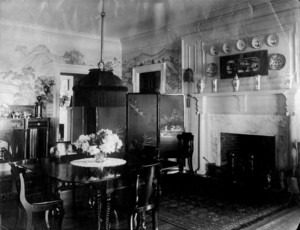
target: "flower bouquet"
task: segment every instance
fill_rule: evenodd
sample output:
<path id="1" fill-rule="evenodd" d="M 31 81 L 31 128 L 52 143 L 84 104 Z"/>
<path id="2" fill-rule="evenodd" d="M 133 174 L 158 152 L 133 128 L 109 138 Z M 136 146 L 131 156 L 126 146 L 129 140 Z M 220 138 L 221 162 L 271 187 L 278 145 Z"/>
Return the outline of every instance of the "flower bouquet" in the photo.
<path id="1" fill-rule="evenodd" d="M 84 135 L 80 135 L 78 139 L 73 143 L 75 145 L 76 149 L 80 150 L 84 153 L 88 153 L 90 155 L 94 155 L 95 157 L 96 162 L 102 162 L 106 159 L 107 155 L 117 151 L 121 148 L 123 144 L 118 135 L 112 132 L 112 130 L 106 129 L 101 129 L 95 134 Z"/>

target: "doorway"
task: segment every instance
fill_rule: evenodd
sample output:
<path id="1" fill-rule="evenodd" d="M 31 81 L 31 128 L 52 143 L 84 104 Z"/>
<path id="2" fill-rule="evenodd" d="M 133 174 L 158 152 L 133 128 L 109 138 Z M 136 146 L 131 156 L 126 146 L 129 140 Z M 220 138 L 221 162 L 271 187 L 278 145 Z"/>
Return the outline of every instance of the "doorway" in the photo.
<path id="1" fill-rule="evenodd" d="M 61 142 L 71 141 L 71 114 L 73 95 L 73 86 L 78 83 L 78 82 L 81 78 L 85 76 L 84 74 L 79 74 L 61 73 L 60 76 L 60 81 L 59 102 L 59 118 L 58 137 L 58 141 Z"/>
<path id="2" fill-rule="evenodd" d="M 155 92 L 155 93 L 159 92 L 161 94 L 165 94 L 166 71 L 166 63 L 159 63 L 157 64 L 146 65 L 144 66 L 133 67 L 132 71 L 133 91 L 135 93 L 141 92 L 144 93 L 151 93 Z"/>

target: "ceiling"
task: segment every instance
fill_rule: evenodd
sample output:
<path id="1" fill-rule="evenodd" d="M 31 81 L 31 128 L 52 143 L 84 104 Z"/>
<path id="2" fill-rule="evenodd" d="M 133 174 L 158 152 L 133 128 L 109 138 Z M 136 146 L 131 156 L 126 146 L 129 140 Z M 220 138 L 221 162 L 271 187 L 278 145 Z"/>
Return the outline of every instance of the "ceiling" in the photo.
<path id="1" fill-rule="evenodd" d="M 151 30 L 174 24 L 179 21 L 192 18 L 201 15 L 208 18 L 212 11 L 241 2 L 248 0 L 234 0 L 105 0 L 105 9 L 106 15 L 104 25 L 105 37 L 118 39 L 131 36 Z M 100 12 L 102 8 L 102 0 L 0 0 L 0 19 L 16 22 L 20 22 L 32 25 L 36 25 L 53 29 L 57 29 L 72 32 L 100 35 Z"/>

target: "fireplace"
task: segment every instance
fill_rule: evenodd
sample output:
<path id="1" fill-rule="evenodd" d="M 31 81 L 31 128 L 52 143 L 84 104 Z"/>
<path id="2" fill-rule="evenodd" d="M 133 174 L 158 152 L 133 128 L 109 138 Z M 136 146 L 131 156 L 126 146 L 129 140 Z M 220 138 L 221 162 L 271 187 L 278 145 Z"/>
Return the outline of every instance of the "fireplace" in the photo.
<path id="1" fill-rule="evenodd" d="M 226 133 L 221 133 L 221 166 L 227 170 L 228 177 L 234 182 L 243 183 L 248 183 L 253 182 L 258 185 L 268 186 L 268 183 L 270 183 L 271 175 L 276 169 L 276 165 L 275 136 L 251 135 L 246 134 Z"/>

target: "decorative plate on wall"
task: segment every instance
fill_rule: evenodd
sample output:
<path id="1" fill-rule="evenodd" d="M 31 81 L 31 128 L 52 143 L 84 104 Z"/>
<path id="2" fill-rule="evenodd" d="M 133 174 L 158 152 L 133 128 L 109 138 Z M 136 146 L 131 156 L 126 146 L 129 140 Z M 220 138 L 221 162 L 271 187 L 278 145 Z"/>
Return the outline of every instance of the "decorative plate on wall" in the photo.
<path id="1" fill-rule="evenodd" d="M 223 51 L 226 55 L 227 54 L 231 53 L 232 49 L 231 44 L 229 43 L 224 43 L 223 46 Z"/>
<path id="2" fill-rule="evenodd" d="M 267 44 L 272 47 L 277 46 L 279 43 L 279 38 L 277 34 L 270 34 L 267 38 Z"/>
<path id="3" fill-rule="evenodd" d="M 257 49 L 261 48 L 263 44 L 260 38 L 257 36 L 258 37 L 254 37 L 251 42 L 252 47 L 256 49 Z"/>
<path id="4" fill-rule="evenodd" d="M 245 40 L 244 39 L 240 39 L 236 42 L 236 46 L 239 51 L 243 51 L 247 48 L 247 44 Z"/>
<path id="5" fill-rule="evenodd" d="M 285 66 L 286 60 L 284 56 L 285 55 L 279 54 L 272 54 L 271 56 L 270 54 L 269 61 L 269 68 L 272 70 L 279 70 L 283 68 Z"/>
<path id="6" fill-rule="evenodd" d="M 206 68 L 205 72 L 207 77 L 213 77 L 217 74 L 217 70 L 218 68 L 216 64 L 214 63 L 210 63 L 212 64 L 208 64 L 206 67 Z"/>
<path id="7" fill-rule="evenodd" d="M 211 46 L 210 51 L 211 55 L 215 56 L 218 55 L 219 51 L 219 49 L 215 46 Z"/>

